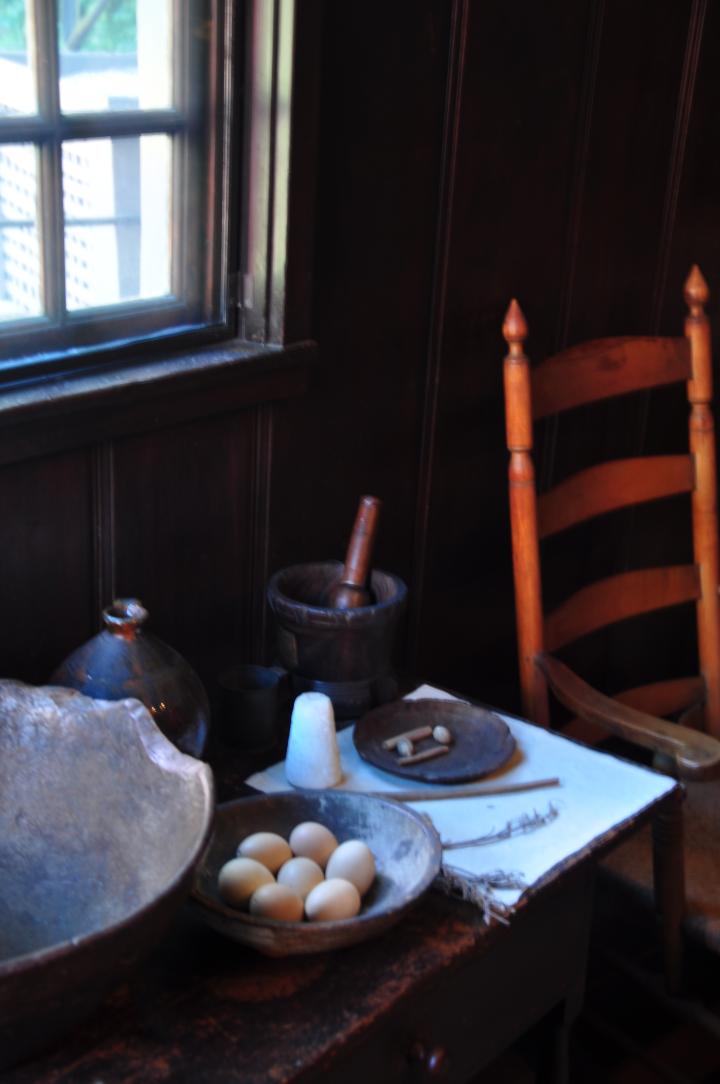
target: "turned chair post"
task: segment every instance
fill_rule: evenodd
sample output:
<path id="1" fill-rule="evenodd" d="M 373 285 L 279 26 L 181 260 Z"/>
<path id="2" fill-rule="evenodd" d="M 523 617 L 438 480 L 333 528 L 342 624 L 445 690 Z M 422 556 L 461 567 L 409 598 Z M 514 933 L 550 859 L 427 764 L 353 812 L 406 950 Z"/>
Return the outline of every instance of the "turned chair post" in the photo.
<path id="1" fill-rule="evenodd" d="M 701 571 L 700 594 L 697 605 L 698 648 L 701 672 L 706 686 L 705 729 L 716 737 L 720 736 L 720 604 L 718 596 L 718 529 L 716 499 L 716 460 L 714 426 L 712 408 L 712 372 L 710 327 L 704 308 L 710 291 L 696 264 L 691 270 L 685 283 L 684 293 L 689 312 L 685 322 L 685 333 L 690 345 L 691 377 L 688 383 L 688 398 L 690 405 L 689 438 L 695 469 L 695 486 L 692 497 L 692 507 L 695 563 Z"/>
<path id="2" fill-rule="evenodd" d="M 506 418 L 507 445 L 510 454 L 509 469 L 509 492 L 514 583 L 516 598 L 516 620 L 519 651 L 519 665 L 523 713 L 540 726 L 549 726 L 547 683 L 534 660 L 543 649 L 543 623 L 538 532 L 537 527 L 535 473 L 532 455 L 533 433 L 529 361 L 524 352 L 524 342 L 527 336 L 527 324 L 517 301 L 513 299 L 507 311 L 503 325 L 503 334 L 509 349 L 504 361 L 504 384 L 507 407 Z"/>

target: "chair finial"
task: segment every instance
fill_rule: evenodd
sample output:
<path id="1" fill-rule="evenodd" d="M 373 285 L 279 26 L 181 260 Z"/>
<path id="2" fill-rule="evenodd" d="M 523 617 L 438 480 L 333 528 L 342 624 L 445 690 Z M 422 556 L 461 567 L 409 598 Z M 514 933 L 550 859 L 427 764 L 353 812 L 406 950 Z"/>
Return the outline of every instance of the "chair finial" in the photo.
<path id="1" fill-rule="evenodd" d="M 709 290 L 706 282 L 697 264 L 694 264 L 691 269 L 684 284 L 684 296 L 687 304 L 690 309 L 701 309 L 707 301 L 709 296 Z"/>
<path id="2" fill-rule="evenodd" d="M 526 320 L 517 300 L 513 298 L 511 301 L 506 313 L 502 328 L 502 333 L 508 345 L 515 343 L 523 343 L 527 336 L 528 332 L 528 328 Z"/>

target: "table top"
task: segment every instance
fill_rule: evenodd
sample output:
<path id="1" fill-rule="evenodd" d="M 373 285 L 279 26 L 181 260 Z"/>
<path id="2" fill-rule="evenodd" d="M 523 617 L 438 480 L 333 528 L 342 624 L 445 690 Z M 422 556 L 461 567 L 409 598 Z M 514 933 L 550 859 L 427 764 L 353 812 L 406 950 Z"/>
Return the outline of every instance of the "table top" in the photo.
<path id="1" fill-rule="evenodd" d="M 454 787 L 412 780 L 384 770 L 360 757 L 355 745 L 352 723 L 340 729 L 338 743 L 343 779 L 334 789 L 378 794 L 410 801 L 413 808 L 432 822 L 445 846 L 444 867 L 472 887 L 478 880 L 503 872 L 515 887 L 493 888 L 493 900 L 502 907 L 514 907 L 527 888 L 542 882 L 555 868 L 562 868 L 573 857 L 633 818 L 677 786 L 674 781 L 645 767 L 586 746 L 511 715 L 496 711 L 499 721 L 508 727 L 515 747 L 511 757 L 495 771 L 474 783 L 479 792 L 489 787 L 494 793 L 456 798 L 445 797 Z M 265 792 L 288 790 L 284 763 L 280 760 L 249 778 L 247 782 Z M 457 701 L 444 690 L 423 684 L 407 694 L 405 702 L 424 703 L 427 710 Z M 529 787 L 533 789 L 497 794 L 497 787 Z M 555 779 L 558 785 L 533 785 Z"/>
<path id="2" fill-rule="evenodd" d="M 259 1084 L 271 1081 L 331 1080 L 344 1052 L 358 1048 L 408 1005 L 417 1013 L 418 997 L 435 998 L 443 982 L 448 992 L 439 1001 L 459 1020 L 462 1006 L 453 1004 L 452 991 L 466 989 L 459 977 L 456 986 L 447 987 L 448 976 L 460 976 L 470 968 L 475 989 L 488 988 L 482 965 L 497 984 L 498 969 L 517 978 L 518 988 L 508 987 L 505 1004 L 494 992 L 484 1011 L 517 1017 L 512 1027 L 526 1029 L 542 1010 L 566 993 L 582 970 L 581 929 L 591 910 L 571 899 L 580 875 L 605 851 L 644 822 L 666 794 L 618 828 L 608 831 L 542 878 L 521 901 L 508 926 L 484 924 L 480 910 L 432 889 L 404 919 L 381 937 L 335 953 L 280 959 L 268 959 L 211 931 L 184 910 L 152 954 L 127 983 L 110 995 L 91 1019 L 67 1037 L 60 1047 L 3 1075 L 6 1084 L 81 1084 L 200 1080 L 222 1084 Z M 271 754 L 251 759 L 216 746 L 213 752 L 220 801 L 248 792 L 242 781 Z M 496 1045 L 505 1040 L 500 1020 L 487 1019 L 488 1035 Z M 565 968 L 554 962 L 564 951 L 567 959 Z M 471 1019 L 468 1033 L 477 1037 L 477 1024 Z M 579 926 L 575 941 L 569 931 L 576 920 Z M 555 954 L 539 964 L 541 951 Z M 339 1079 L 348 1080 L 346 1067 Z"/>
<path id="3" fill-rule="evenodd" d="M 505 931 L 486 931 L 476 910 L 432 892 L 401 924 L 374 940 L 340 952 L 273 960 L 225 940 L 183 913 L 168 936 L 130 982 L 111 995 L 91 1021 L 70 1036 L 59 1051 L 11 1071 L 6 1079 L 13 1084 L 82 1084 L 185 1079 L 250 1084 L 276 1080 L 302 1079 L 337 1047 L 357 1040 L 409 993 L 464 959 L 479 943 Z"/>

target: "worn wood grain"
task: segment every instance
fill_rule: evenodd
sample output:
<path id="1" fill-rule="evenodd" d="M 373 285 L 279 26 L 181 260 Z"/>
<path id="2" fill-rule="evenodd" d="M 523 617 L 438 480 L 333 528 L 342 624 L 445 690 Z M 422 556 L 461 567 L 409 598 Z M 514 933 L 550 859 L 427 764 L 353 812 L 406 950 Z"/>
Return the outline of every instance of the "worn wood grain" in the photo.
<path id="1" fill-rule="evenodd" d="M 93 616 L 95 551 L 91 496 L 92 464 L 87 452 L 81 451 L 45 459 L 36 459 L 0 468 L 0 550 L 3 559 L 0 580 L 0 604 L 4 616 L 0 644 L 0 674 L 34 683 L 44 683 L 63 658 L 96 630 Z"/>
<path id="2" fill-rule="evenodd" d="M 507 443 L 510 454 L 508 472 L 511 529 L 513 537 L 513 572 L 515 593 L 519 667 L 524 712 L 542 727 L 549 723 L 547 692 L 536 665 L 536 657 L 543 647 L 543 621 L 541 575 L 534 463 L 532 456 L 533 442 L 531 384 L 529 361 L 524 352 L 527 325 L 517 302 L 512 300 L 503 324 L 503 335 L 508 345 L 508 351 L 503 364 L 504 382 L 507 407 L 506 416 Z"/>
<path id="3" fill-rule="evenodd" d="M 538 656 L 538 663 L 559 700 L 567 707 L 592 723 L 608 729 L 612 733 L 642 747 L 663 754 L 671 759 L 680 778 L 691 780 L 711 780 L 720 777 L 720 744 L 711 736 L 647 714 L 600 693 L 587 684 L 556 658 L 546 654 Z"/>
<path id="4" fill-rule="evenodd" d="M 535 420 L 584 404 L 664 384 L 688 380 L 690 373 L 689 343 L 684 339 L 635 338 L 631 339 L 622 338 L 592 342 L 573 347 L 540 363 L 533 372 L 533 388 L 532 407 Z"/>
<path id="5" fill-rule="evenodd" d="M 703 679 L 699 676 L 688 677 L 656 682 L 648 685 L 639 686 L 615 694 L 615 698 L 622 703 L 656 715 L 669 716 L 682 711 L 691 705 L 699 703 L 703 700 L 705 691 Z"/>
<path id="6" fill-rule="evenodd" d="M 538 497 L 537 515 L 539 538 L 543 539 L 583 521 L 622 507 L 677 494 L 691 492 L 694 484 L 694 466 L 690 455 L 682 456 L 655 456 L 651 458 L 625 459 L 597 465 L 578 472 Z"/>
<path id="7" fill-rule="evenodd" d="M 4 1084 L 92 1084 L 101 1078 L 107 1084 L 151 1084 L 170 1079 L 204 1080 L 209 1084 L 315 1084 L 412 1081 L 429 1070 L 433 1051 L 458 1081 L 469 1079 L 553 1007 L 569 1022 L 579 1013 L 583 988 L 595 860 L 649 819 L 652 809 L 605 835 L 554 870 L 523 899 L 510 925 L 484 925 L 479 909 L 432 891 L 388 933 L 336 954 L 270 959 L 221 937 L 184 914 L 133 979 L 106 1000 L 98 1013 L 54 1050 L 3 1075 Z M 218 746 L 213 763 L 221 792 L 248 790 L 231 781 L 247 773 L 247 761 Z"/>
<path id="8" fill-rule="evenodd" d="M 702 724 L 702 705 L 705 695 L 705 687 L 703 679 L 699 675 L 687 678 L 680 678 L 648 684 L 614 693 L 613 698 L 621 703 L 652 715 L 667 718 L 692 708 L 698 711 L 700 720 L 700 729 Z M 608 737 L 608 731 L 595 723 L 591 723 L 579 716 L 575 716 L 563 727 L 563 733 L 572 738 L 593 745 L 597 745 Z M 683 717 L 683 723 L 689 726 L 694 725 Z"/>
<path id="9" fill-rule="evenodd" d="M 696 600 L 700 594 L 698 571 L 695 566 L 672 566 L 655 569 L 646 569 L 617 574 L 582 588 L 546 617 L 544 642 L 548 650 L 553 651 L 590 632 L 617 621 L 665 607 Z"/>
<path id="10" fill-rule="evenodd" d="M 200 674 L 212 695 L 216 675 L 230 662 L 249 659 L 253 590 L 252 530 L 255 488 L 253 444 L 255 432 L 252 411 L 208 421 L 202 420 L 115 443 L 115 475 L 116 589 L 123 596 L 140 597 L 151 615 L 147 627 L 186 656 Z"/>
<path id="11" fill-rule="evenodd" d="M 706 726 L 715 736 L 720 736 L 720 603 L 718 599 L 718 585 L 720 581 L 720 544 L 718 536 L 716 443 L 713 410 L 713 378 L 711 332 L 705 308 L 710 291 L 696 264 L 685 283 L 685 297 L 689 312 L 686 319 L 685 330 L 691 349 L 691 378 L 687 385 L 690 404 L 689 443 L 695 466 L 695 483 L 692 496 L 693 542 L 695 561 L 699 571 L 700 595 L 697 607 L 697 628 L 700 663 L 707 690 L 706 708 Z"/>

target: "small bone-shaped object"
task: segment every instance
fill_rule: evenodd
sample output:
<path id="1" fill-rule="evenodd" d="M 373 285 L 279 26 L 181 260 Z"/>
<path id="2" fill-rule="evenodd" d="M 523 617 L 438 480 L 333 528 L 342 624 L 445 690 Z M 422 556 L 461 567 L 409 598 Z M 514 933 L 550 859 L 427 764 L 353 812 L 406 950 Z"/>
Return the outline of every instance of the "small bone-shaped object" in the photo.
<path id="1" fill-rule="evenodd" d="M 432 728 L 429 726 L 424 726 L 409 731 L 403 732 L 382 741 L 382 748 L 386 750 L 391 750 L 395 748 L 401 740 L 406 739 L 410 741 L 419 741 L 432 736 Z"/>
<path id="2" fill-rule="evenodd" d="M 403 766 L 410 765 L 433 759 L 449 752 L 449 747 L 446 745 L 438 745 L 414 754 L 410 756 L 400 757 L 397 762 L 398 765 Z"/>

